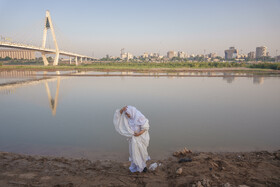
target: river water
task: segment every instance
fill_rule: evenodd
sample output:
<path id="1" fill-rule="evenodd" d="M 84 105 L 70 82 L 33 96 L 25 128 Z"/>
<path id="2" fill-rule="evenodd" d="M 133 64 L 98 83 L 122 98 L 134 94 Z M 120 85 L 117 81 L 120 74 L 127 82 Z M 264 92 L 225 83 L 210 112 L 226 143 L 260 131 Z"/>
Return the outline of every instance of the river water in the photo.
<path id="1" fill-rule="evenodd" d="M 157 159 L 166 157 L 173 151 L 185 147 L 195 151 L 233 151 L 276 150 L 280 148 L 280 77 L 274 76 L 233 76 L 221 73 L 215 74 L 220 76 L 198 76 L 149 76 L 137 77 L 130 73 L 110 73 L 117 76 L 107 76 L 99 72 L 86 72 L 81 74 L 85 76 L 64 76 L 70 72 L 59 72 L 65 75 L 57 77 L 51 73 L 35 72 L 37 73 L 15 75 L 1 72 L 0 77 L 0 151 L 6 151 L 19 153 L 74 157 L 81 157 L 91 159 L 105 159 L 128 160 L 128 141 L 115 131 L 112 121 L 115 110 L 125 105 L 134 105 L 150 120 L 150 134 L 151 138 L 149 152 L 152 158 Z M 37 81 L 32 80 L 52 75 L 49 79 Z M 130 76 L 118 76 L 119 75 L 132 75 Z"/>

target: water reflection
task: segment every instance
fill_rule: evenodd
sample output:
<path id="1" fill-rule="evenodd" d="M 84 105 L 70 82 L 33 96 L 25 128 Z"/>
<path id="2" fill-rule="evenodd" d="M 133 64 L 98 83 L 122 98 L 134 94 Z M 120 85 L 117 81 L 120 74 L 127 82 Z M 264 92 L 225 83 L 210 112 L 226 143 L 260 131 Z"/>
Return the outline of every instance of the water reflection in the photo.
<path id="1" fill-rule="evenodd" d="M 36 72 L 34 71 L 17 71 L 11 70 L 13 71 L 0 71 L 0 85 L 8 84 L 8 83 L 20 81 L 32 79 L 33 76 L 36 76 Z"/>
<path id="2" fill-rule="evenodd" d="M 46 76 L 50 73 L 45 71 L 43 72 L 44 78 L 42 79 L 38 79 L 37 74 L 36 72 L 32 71 L 11 71 L 7 72 L 3 71 L 5 72 L 0 72 L 0 78 L 6 78 L 8 77 L 12 78 L 13 82 L 7 82 L 3 83 L 0 87 L 1 94 L 13 94 L 15 93 L 17 88 L 21 87 L 26 86 L 41 84 L 41 82 L 44 82 L 46 91 L 48 98 L 50 108 L 52 112 L 52 115 L 55 116 L 58 102 L 60 83 L 61 78 L 59 75 L 61 75 L 60 71 L 56 71 L 55 74 L 59 76 L 55 78 Z M 48 82 L 52 81 L 57 81 L 55 97 L 54 98 L 52 97 Z M 27 77 L 29 77 L 29 79 L 23 79 Z"/>
<path id="3" fill-rule="evenodd" d="M 52 111 L 52 115 L 55 116 L 56 114 L 56 110 L 58 102 L 59 89 L 60 85 L 60 81 L 61 77 L 58 76 L 57 78 L 57 82 L 56 91 L 55 98 L 52 98 L 48 83 L 47 79 L 46 81 L 45 79 L 45 86 L 48 97 L 50 107 Z M 60 73 L 58 70 L 57 75 L 61 74 Z"/>
<path id="4" fill-rule="evenodd" d="M 231 83 L 235 80 L 235 76 L 232 75 L 232 73 L 224 73 L 223 76 L 224 74 L 223 81 L 224 79 L 227 83 Z"/>
<path id="5" fill-rule="evenodd" d="M 261 77 L 257 76 L 259 77 L 255 76 L 253 78 L 253 83 L 256 84 L 263 84 L 264 82 L 264 77 Z"/>
<path id="6" fill-rule="evenodd" d="M 35 71 L 20 71 L 13 70 L 9 71 L 0 71 L 0 77 L 3 78 L 13 78 L 17 77 L 24 78 L 32 76 L 34 76 L 38 73 Z"/>

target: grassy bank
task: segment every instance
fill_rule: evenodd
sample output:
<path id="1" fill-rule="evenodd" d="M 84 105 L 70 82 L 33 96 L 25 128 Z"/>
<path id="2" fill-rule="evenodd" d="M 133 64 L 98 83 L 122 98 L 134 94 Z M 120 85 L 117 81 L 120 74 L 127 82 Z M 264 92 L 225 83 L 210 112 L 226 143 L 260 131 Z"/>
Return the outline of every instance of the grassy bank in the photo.
<path id="1" fill-rule="evenodd" d="M 64 65 L 66 64 L 55 66 L 29 65 L 4 65 L 0 66 L 0 70 L 20 69 L 25 70 L 47 70 L 45 71 L 52 70 L 110 70 L 121 70 L 119 71 L 125 70 L 144 71 L 155 70 L 170 71 L 174 70 L 199 69 L 203 70 L 204 69 L 212 69 L 214 70 L 220 68 L 230 69 L 231 68 L 238 70 L 240 67 L 240 70 L 246 68 L 254 70 L 280 70 L 280 63 L 268 63 L 248 64 L 244 63 L 226 62 L 178 62 L 156 63 L 148 63 L 144 62 L 142 63 L 120 62 L 96 62 L 91 64 L 82 64 L 78 66 L 72 65 Z"/>

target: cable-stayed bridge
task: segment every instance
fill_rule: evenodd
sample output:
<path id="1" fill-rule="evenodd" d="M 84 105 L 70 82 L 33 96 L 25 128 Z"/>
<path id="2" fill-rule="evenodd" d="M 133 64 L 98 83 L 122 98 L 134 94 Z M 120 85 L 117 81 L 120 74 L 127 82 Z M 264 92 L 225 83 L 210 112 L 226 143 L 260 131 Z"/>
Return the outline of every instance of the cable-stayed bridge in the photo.
<path id="1" fill-rule="evenodd" d="M 74 57 L 76 65 L 78 65 L 78 61 L 83 62 L 83 58 L 85 61 L 90 60 L 94 60 L 94 58 L 89 56 L 78 54 L 71 52 L 67 52 L 59 49 L 58 46 L 53 26 L 51 18 L 50 13 L 49 11 L 46 11 L 46 15 L 45 19 L 43 35 L 42 45 L 41 47 L 37 46 L 20 43 L 3 41 L 0 41 L 0 47 L 13 48 L 17 49 L 30 50 L 34 51 L 39 52 L 42 54 L 43 62 L 44 60 L 44 64 L 46 67 L 49 63 L 47 59 L 46 54 L 55 54 L 55 58 L 53 64 L 54 66 L 58 65 L 59 59 L 59 55 Z M 46 48 L 46 44 L 47 32 L 48 29 L 50 29 L 55 47 L 55 49 Z M 70 59 L 70 64 L 71 62 L 71 57 Z"/>

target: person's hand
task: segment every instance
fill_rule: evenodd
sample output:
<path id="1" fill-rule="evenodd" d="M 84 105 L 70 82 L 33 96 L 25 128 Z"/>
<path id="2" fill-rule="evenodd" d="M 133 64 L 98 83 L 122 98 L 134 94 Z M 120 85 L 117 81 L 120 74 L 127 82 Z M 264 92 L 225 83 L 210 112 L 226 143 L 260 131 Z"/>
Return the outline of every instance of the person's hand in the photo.
<path id="1" fill-rule="evenodd" d="M 127 108 L 127 106 L 124 106 L 120 111 L 121 115 Z"/>
<path id="2" fill-rule="evenodd" d="M 140 133 L 136 133 L 135 131 L 134 136 L 137 136 L 135 137 L 142 135 Z"/>
<path id="3" fill-rule="evenodd" d="M 135 132 L 134 131 L 134 136 L 136 136 L 136 137 L 141 135 L 147 130 L 143 129 L 145 130 L 141 130 L 139 133 Z"/>

